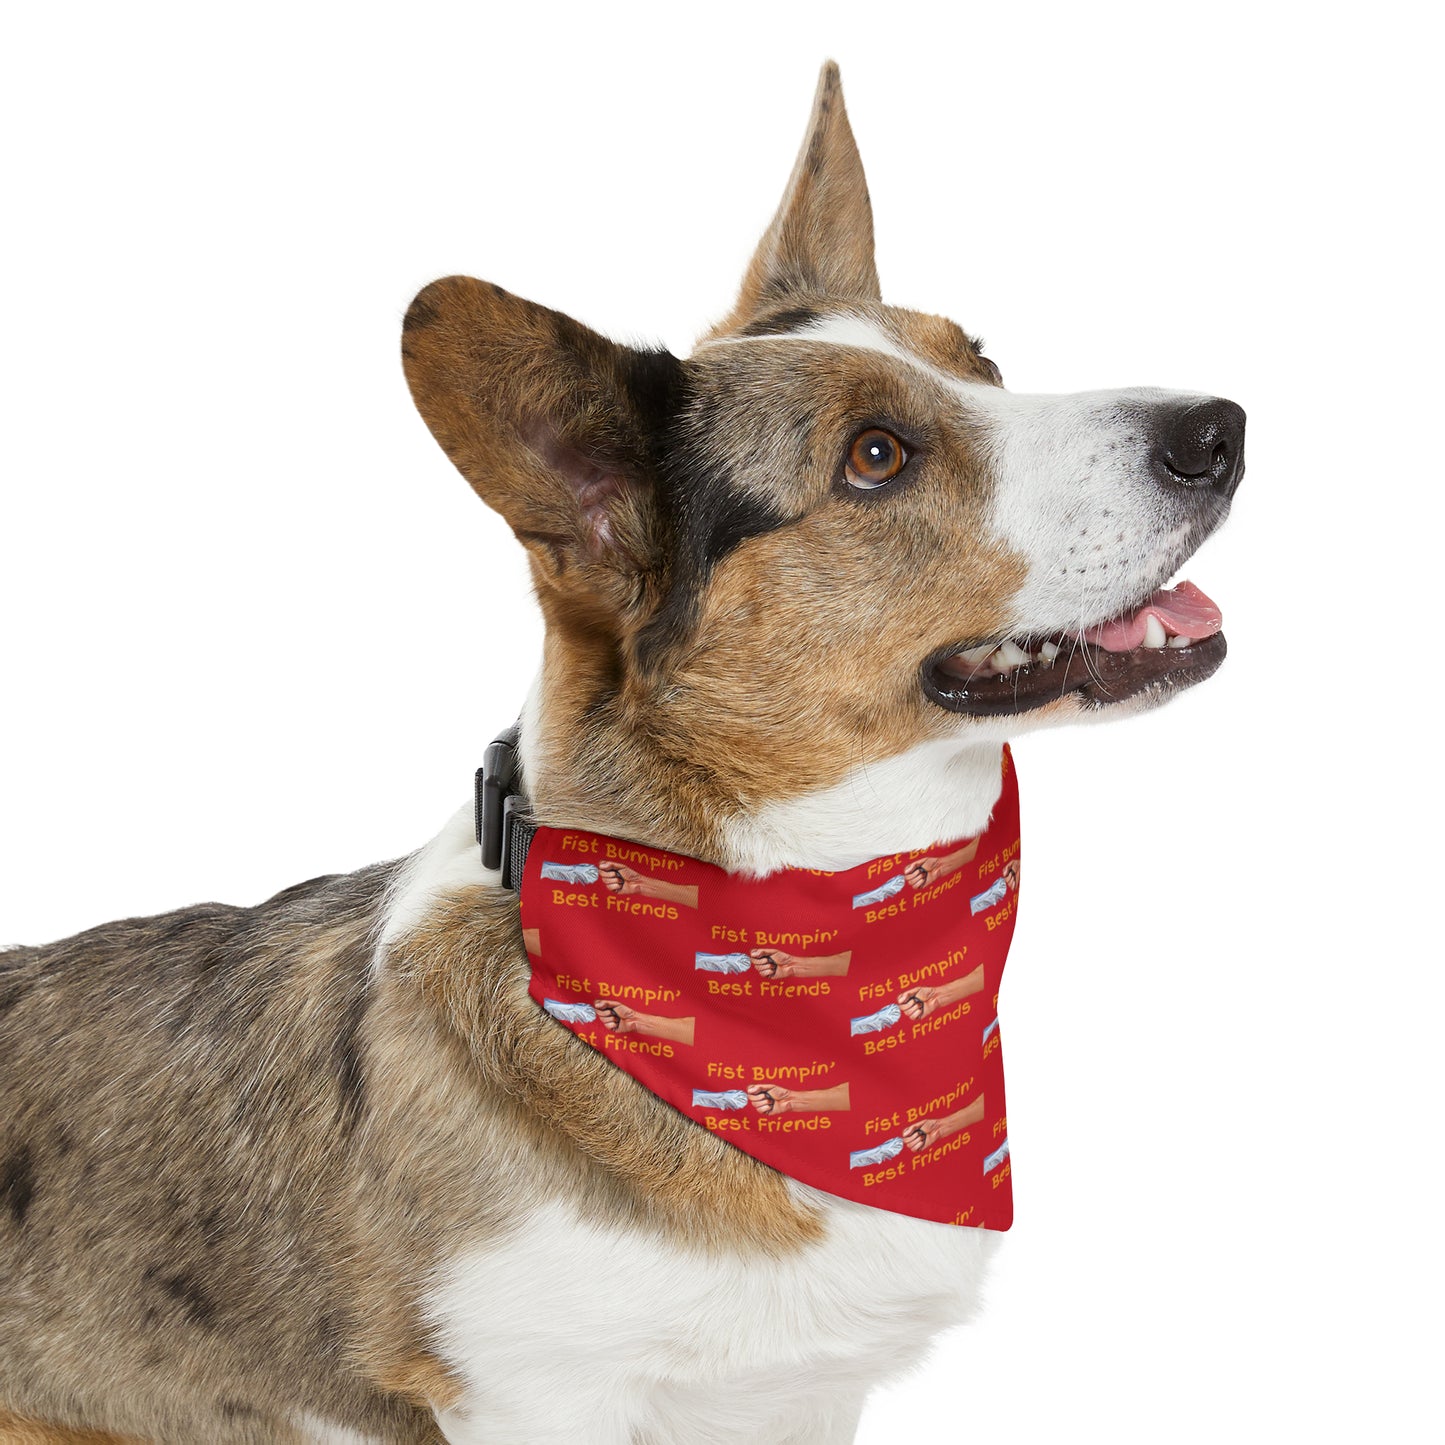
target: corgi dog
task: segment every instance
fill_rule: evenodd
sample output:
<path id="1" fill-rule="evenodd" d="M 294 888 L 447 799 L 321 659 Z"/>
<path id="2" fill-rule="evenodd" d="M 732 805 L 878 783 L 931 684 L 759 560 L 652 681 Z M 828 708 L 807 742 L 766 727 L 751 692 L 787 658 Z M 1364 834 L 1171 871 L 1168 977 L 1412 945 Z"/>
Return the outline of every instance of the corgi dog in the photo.
<path id="1" fill-rule="evenodd" d="M 879 1210 L 797 1183 L 689 1120 L 545 1015 L 531 998 L 517 898 L 479 852 L 468 805 L 429 844 L 402 860 L 302 883 L 250 908 L 205 904 L 0 953 L 0 1441 L 513 1445 L 840 1445 L 853 1439 L 869 1387 L 917 1359 L 935 1333 L 969 1317 L 998 1234 Z M 958 324 L 883 303 L 875 269 L 869 196 L 834 65 L 827 65 L 783 201 L 748 266 L 735 307 L 686 357 L 618 344 L 559 313 L 467 276 L 430 283 L 406 311 L 401 352 L 415 405 L 449 458 L 525 547 L 547 631 L 516 745 L 534 820 L 623 838 L 756 878 L 784 869 L 838 870 L 980 833 L 999 794 L 1001 745 L 1028 728 L 1138 713 L 1209 677 L 1225 657 L 1218 613 L 1197 588 L 1165 584 L 1226 515 L 1243 473 L 1244 412 L 1230 400 L 1154 389 L 1017 396 Z"/>

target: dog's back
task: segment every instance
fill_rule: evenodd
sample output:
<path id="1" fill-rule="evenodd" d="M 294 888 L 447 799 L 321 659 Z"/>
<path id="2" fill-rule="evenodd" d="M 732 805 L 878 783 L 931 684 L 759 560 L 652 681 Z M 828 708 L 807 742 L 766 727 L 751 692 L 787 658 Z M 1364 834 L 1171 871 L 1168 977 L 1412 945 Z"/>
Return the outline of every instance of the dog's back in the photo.
<path id="1" fill-rule="evenodd" d="M 0 957 L 0 1224 L 0 1357 L 5 1405 L 33 1418 L 125 1427 L 129 1419 L 165 1420 L 175 1438 L 214 1441 L 289 1438 L 284 1422 L 306 1410 L 375 1421 L 392 1438 L 432 1439 L 429 1429 L 347 1369 L 355 1289 L 338 1275 L 354 1225 L 341 1207 L 349 1142 L 365 1108 L 361 1042 L 371 966 L 370 935 L 392 869 L 385 865 L 299 885 L 252 909 L 209 904 L 155 917 L 108 924 L 46 947 L 15 949 Z"/>

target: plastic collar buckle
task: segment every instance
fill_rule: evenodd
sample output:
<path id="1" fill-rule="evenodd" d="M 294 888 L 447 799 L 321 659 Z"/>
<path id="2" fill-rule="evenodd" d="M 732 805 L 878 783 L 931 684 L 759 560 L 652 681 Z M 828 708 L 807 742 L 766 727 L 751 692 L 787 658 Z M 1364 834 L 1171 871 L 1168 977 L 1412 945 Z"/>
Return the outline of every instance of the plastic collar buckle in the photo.
<path id="1" fill-rule="evenodd" d="M 483 765 L 475 774 L 475 830 L 484 868 L 500 871 L 502 887 L 515 890 L 519 887 L 527 852 L 534 830 L 527 813 L 527 801 L 521 789 L 521 769 L 518 726 L 513 725 L 497 737 L 485 750 Z"/>

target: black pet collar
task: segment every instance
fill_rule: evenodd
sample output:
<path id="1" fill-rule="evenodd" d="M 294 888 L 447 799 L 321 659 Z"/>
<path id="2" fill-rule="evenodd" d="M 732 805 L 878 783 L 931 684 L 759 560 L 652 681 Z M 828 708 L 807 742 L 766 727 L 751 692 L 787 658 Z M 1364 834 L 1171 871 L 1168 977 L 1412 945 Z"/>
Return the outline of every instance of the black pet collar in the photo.
<path id="1" fill-rule="evenodd" d="M 528 802 L 522 790 L 518 725 L 513 725 L 497 737 L 485 750 L 483 765 L 475 773 L 475 829 L 484 868 L 500 871 L 502 887 L 519 891 L 527 855 L 536 827 L 528 812 Z"/>

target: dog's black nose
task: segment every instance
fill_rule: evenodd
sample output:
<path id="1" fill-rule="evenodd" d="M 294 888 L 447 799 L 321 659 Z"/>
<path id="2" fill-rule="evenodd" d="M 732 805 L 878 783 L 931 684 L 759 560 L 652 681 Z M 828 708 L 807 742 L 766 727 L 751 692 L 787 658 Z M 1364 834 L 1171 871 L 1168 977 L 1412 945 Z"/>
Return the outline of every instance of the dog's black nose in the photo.
<path id="1" fill-rule="evenodd" d="M 1235 493 L 1244 473 L 1245 412 L 1239 405 L 1220 397 L 1165 404 L 1157 421 L 1156 457 L 1160 474 L 1166 482 L 1185 487 L 1207 489 L 1227 499 Z"/>

